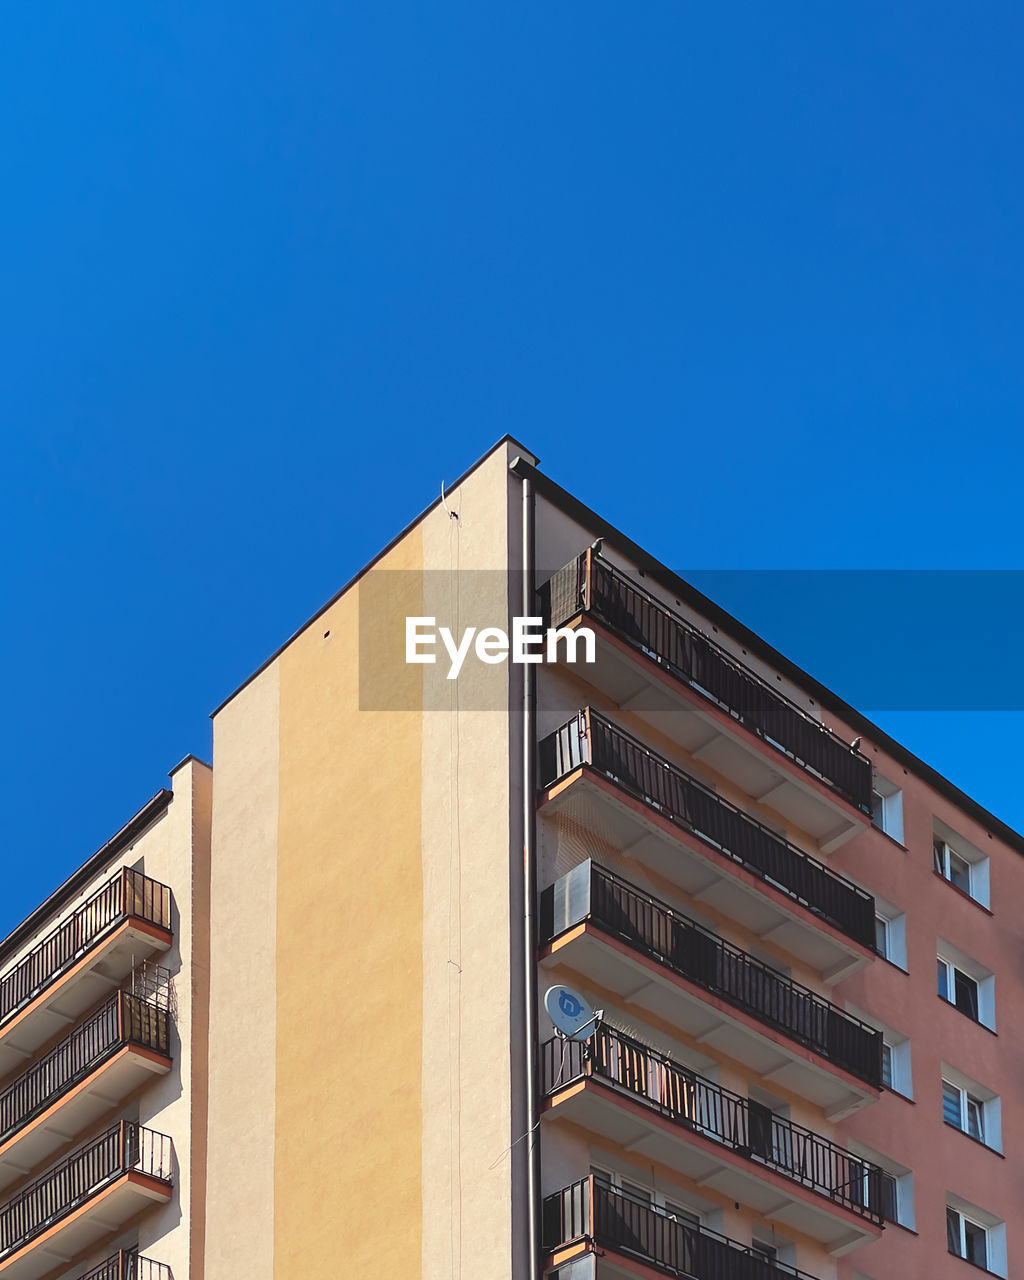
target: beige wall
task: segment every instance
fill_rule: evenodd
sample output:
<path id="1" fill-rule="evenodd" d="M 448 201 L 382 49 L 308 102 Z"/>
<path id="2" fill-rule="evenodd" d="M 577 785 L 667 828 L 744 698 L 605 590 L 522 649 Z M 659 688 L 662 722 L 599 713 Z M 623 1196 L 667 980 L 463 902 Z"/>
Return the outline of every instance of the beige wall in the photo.
<path id="1" fill-rule="evenodd" d="M 396 648 L 359 652 L 360 607 L 372 608 L 374 629 L 403 637 L 405 616 L 426 613 L 451 626 L 508 624 L 510 495 L 520 490 L 507 471 L 511 452 L 502 445 L 408 533 L 360 580 L 312 621 L 215 716 L 207 1277 L 367 1274 L 386 1256 L 388 1270 L 404 1276 L 510 1275 L 512 1145 L 510 868 L 522 857 L 510 836 L 509 668 L 480 666 L 453 686 L 443 671 L 395 663 Z M 360 705 L 360 661 L 405 710 L 375 710 Z"/>
<path id="2" fill-rule="evenodd" d="M 214 719 L 214 776 L 211 873 L 211 933 L 206 1273 L 210 1280 L 228 1280 L 242 1269 L 252 1280 L 273 1275 L 274 1136 L 276 1015 L 275 999 L 279 669 L 271 666 L 237 695 Z"/>

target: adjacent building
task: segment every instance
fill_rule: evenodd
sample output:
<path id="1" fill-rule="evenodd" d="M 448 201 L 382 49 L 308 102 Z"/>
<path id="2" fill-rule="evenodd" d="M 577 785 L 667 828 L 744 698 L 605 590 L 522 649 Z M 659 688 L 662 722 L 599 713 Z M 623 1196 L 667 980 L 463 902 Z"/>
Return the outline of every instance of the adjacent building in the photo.
<path id="1" fill-rule="evenodd" d="M 143 810 L 0 944 L 0 1280 L 312 1280 L 381 1273 L 435 1280 L 651 1280 L 666 1275 L 711 1280 L 874 1280 L 1021 1270 L 1024 1098 L 1014 1006 L 1024 992 L 1022 931 L 1011 905 L 1024 894 L 1024 840 L 547 477 L 521 444 L 503 439 L 213 713 L 213 768 L 188 757 Z M 456 679 L 443 642 L 536 615 L 563 634 L 545 663 L 503 661 L 500 636 L 466 648 Z M 545 990 L 568 985 L 601 1014 L 585 1042 L 559 1038 L 542 1008 Z M 407 660 L 408 619 L 433 629 L 435 664 Z"/>

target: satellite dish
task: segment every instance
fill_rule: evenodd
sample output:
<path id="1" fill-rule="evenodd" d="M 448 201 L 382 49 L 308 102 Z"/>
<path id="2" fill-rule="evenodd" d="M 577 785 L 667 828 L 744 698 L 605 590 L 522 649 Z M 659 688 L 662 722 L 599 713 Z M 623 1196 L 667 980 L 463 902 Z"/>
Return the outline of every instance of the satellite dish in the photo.
<path id="1" fill-rule="evenodd" d="M 544 1001 L 545 1008 L 556 1030 L 570 1039 L 585 1040 L 592 1034 L 596 1024 L 604 1011 L 593 1011 L 588 1004 L 578 993 L 566 986 L 557 985 L 549 988 L 545 994 Z"/>

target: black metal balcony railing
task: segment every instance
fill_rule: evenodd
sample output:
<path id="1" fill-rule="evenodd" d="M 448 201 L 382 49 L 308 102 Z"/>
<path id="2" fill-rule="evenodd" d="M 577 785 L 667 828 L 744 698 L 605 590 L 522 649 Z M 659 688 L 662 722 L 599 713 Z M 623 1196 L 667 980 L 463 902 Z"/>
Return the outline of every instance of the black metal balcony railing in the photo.
<path id="1" fill-rule="evenodd" d="M 557 572 L 542 590 L 544 604 L 551 626 L 559 626 L 585 612 L 663 668 L 724 709 L 763 740 L 817 776 L 821 782 L 867 815 L 871 812 L 872 766 L 868 759 L 686 621 L 644 592 L 639 586 L 589 550 Z"/>
<path id="2" fill-rule="evenodd" d="M 872 896 L 729 802 L 592 709 L 586 707 L 539 745 L 540 786 L 547 787 L 585 763 L 628 794 L 651 806 L 669 820 L 780 889 L 851 938 L 874 951 L 875 943 L 875 904 Z"/>
<path id="3" fill-rule="evenodd" d="M 881 1088 L 881 1034 L 800 983 L 776 971 L 665 904 L 587 860 L 542 893 L 540 921 L 542 941 L 549 942 L 576 924 L 587 922 L 690 981 L 839 1066 L 875 1088 Z"/>
<path id="4" fill-rule="evenodd" d="M 27 1186 L 0 1208 L 0 1262 L 68 1215 L 120 1177 L 135 1171 L 171 1185 L 173 1153 L 170 1138 L 131 1122 L 121 1122 L 67 1156 L 57 1165 Z"/>
<path id="5" fill-rule="evenodd" d="M 126 1044 L 133 1044 L 169 1054 L 169 1010 L 124 991 L 117 991 L 101 1007 L 44 1056 L 9 1084 L 0 1095 L 0 1146 Z"/>
<path id="6" fill-rule="evenodd" d="M 0 1027 L 35 998 L 80 959 L 112 929 L 128 918 L 137 918 L 169 931 L 171 927 L 171 897 L 169 888 L 135 870 L 123 867 L 80 908 L 52 931 L 0 980 Z"/>
<path id="7" fill-rule="evenodd" d="M 668 1211 L 640 1202 L 614 1190 L 592 1175 L 544 1199 L 542 1225 L 544 1250 L 551 1252 L 580 1242 L 640 1259 L 653 1268 L 675 1276 L 701 1280 L 813 1280 L 807 1273 L 778 1261 L 770 1261 L 756 1251 L 714 1231 L 676 1217 Z"/>
<path id="8" fill-rule="evenodd" d="M 601 1079 L 672 1123 L 710 1139 L 827 1197 L 849 1210 L 880 1225 L 883 1220 L 892 1176 L 815 1132 L 772 1113 L 770 1109 L 683 1068 L 655 1050 L 610 1027 L 601 1025 L 586 1044 L 554 1038 L 542 1046 L 542 1082 L 546 1097 L 575 1082 L 590 1077 Z"/>
<path id="9" fill-rule="evenodd" d="M 135 1251 L 122 1250 L 80 1277 L 79 1280 L 172 1280 L 171 1268 L 167 1265 L 142 1257 Z"/>

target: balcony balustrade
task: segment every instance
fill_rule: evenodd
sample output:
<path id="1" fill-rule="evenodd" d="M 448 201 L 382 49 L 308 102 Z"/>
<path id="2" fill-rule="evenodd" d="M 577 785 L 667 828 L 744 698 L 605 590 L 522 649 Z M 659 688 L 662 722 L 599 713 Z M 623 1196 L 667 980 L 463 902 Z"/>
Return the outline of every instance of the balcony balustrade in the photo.
<path id="1" fill-rule="evenodd" d="M 666 1055 L 603 1023 L 586 1043 L 553 1038 L 541 1047 L 542 1087 L 555 1115 L 563 1114 L 570 1120 L 660 1162 L 751 1207 L 816 1238 L 834 1252 L 876 1237 L 885 1217 L 894 1217 L 895 1182 L 889 1174 L 817 1133 L 672 1061 Z M 788 1193 L 775 1175 L 795 1184 Z M 652 1116 L 646 1122 L 637 1105 Z"/>
<path id="2" fill-rule="evenodd" d="M 691 1280 L 814 1280 L 809 1274 L 781 1262 L 767 1260 L 762 1253 L 662 1209 L 642 1203 L 612 1189 L 599 1178 L 592 1175 L 544 1199 L 542 1224 L 544 1247 L 557 1265 L 569 1260 L 575 1250 L 603 1251 L 638 1260 L 653 1270 Z"/>
<path id="3" fill-rule="evenodd" d="M 173 1152 L 170 1137 L 124 1120 L 80 1147 L 21 1190 L 0 1207 L 0 1275 L 15 1280 L 36 1280 L 132 1220 L 147 1203 L 170 1199 L 173 1170 Z"/>
<path id="4" fill-rule="evenodd" d="M 593 683 L 606 683 L 619 703 L 627 697 L 639 714 L 665 709 L 667 687 L 685 693 L 674 705 L 695 710 L 690 725 L 694 750 L 699 746 L 713 754 L 725 773 L 732 764 L 773 791 L 786 816 L 805 821 L 813 835 L 825 839 L 838 822 L 840 840 L 866 825 L 842 807 L 849 806 L 864 818 L 871 816 L 872 765 L 865 756 L 708 637 L 590 549 L 558 571 L 540 591 L 548 625 L 563 626 L 580 621 L 596 630 L 599 652 L 596 665 L 582 672 Z M 618 642 L 600 649 L 604 631 Z M 714 725 L 731 741 L 724 742 L 711 732 Z M 625 670 L 631 653 L 633 674 Z"/>
<path id="5" fill-rule="evenodd" d="M 171 945 L 171 895 L 168 887 L 135 870 L 123 867 L 77 910 L 45 936 L 31 951 L 0 977 L 0 1077 L 7 1074 L 72 1021 L 85 1014 L 108 991 L 119 986 L 140 963 Z"/>
<path id="6" fill-rule="evenodd" d="M 143 1257 L 133 1250 L 122 1250 L 78 1278 L 78 1280 L 173 1280 L 170 1266 Z"/>
<path id="7" fill-rule="evenodd" d="M 147 1000 L 123 990 L 116 993 L 65 1038 L 0 1092 L 0 1188 L 12 1182 L 25 1167 L 32 1167 L 66 1144 L 68 1132 L 81 1131 L 109 1110 L 113 1099 L 127 1097 L 141 1082 L 170 1067 L 170 1017 L 166 1001 Z M 45 1115 L 47 1120 L 33 1123 Z"/>
<path id="8" fill-rule="evenodd" d="M 872 896 L 728 801 L 591 708 L 584 709 L 539 744 L 540 787 L 546 791 L 581 769 L 588 769 L 659 817 L 708 848 L 712 858 L 723 855 L 862 947 L 874 952 L 875 904 Z M 689 873 L 680 856 L 675 857 L 681 876 Z"/>
<path id="9" fill-rule="evenodd" d="M 588 860 L 542 892 L 540 908 L 540 937 L 549 946 L 565 935 L 571 942 L 581 926 L 592 929 L 684 979 L 877 1090 L 881 1087 L 881 1034 L 806 987 L 722 939 L 697 922 Z M 604 959 L 594 958 L 604 966 L 600 975 L 603 985 L 610 986 L 619 979 Z M 585 951 L 578 962 L 567 956 L 565 961 L 584 971 L 589 967 Z"/>

